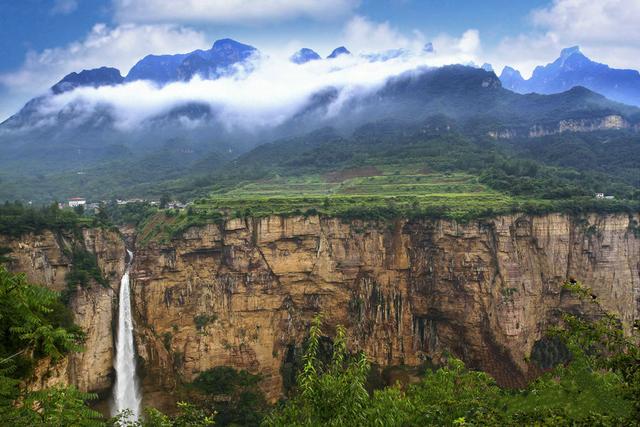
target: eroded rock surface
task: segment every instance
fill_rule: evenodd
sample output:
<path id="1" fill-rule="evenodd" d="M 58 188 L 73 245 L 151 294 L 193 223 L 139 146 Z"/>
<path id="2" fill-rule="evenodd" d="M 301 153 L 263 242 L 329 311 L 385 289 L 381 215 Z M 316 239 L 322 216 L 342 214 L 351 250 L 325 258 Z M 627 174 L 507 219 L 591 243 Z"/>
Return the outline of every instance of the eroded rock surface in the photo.
<path id="1" fill-rule="evenodd" d="M 504 385 L 519 386 L 534 373 L 524 360 L 560 309 L 576 302 L 561 292 L 562 282 L 572 275 L 591 287 L 605 308 L 616 311 L 628 323 L 640 317 L 640 240 L 631 228 L 629 215 L 590 215 L 580 219 L 556 214 L 541 216 L 511 215 L 461 225 L 453 221 L 399 221 L 389 224 L 310 217 L 276 217 L 228 221 L 224 226 L 212 225 L 191 228 L 168 245 L 152 245 L 137 250 L 133 268 L 134 308 L 137 320 L 137 341 L 147 399 L 165 398 L 179 381 L 191 381 L 201 372 L 214 366 L 227 365 L 263 374 L 262 386 L 273 401 L 280 396 L 283 388 L 282 368 L 302 346 L 310 320 L 317 312 L 324 312 L 328 336 L 338 323 L 348 327 L 351 349 L 364 349 L 373 362 L 383 365 L 418 365 L 429 359 L 437 361 L 446 350 L 454 353 L 472 367 L 486 370 Z"/>
<path id="2" fill-rule="evenodd" d="M 97 228 L 93 229 L 82 229 L 82 236 L 67 233 L 55 233 L 47 231 L 37 235 L 30 234 L 17 238 L 0 237 L 0 247 L 8 247 L 12 249 L 9 267 L 13 271 L 26 273 L 30 282 L 46 286 L 57 291 L 66 290 L 65 276 L 73 264 L 68 251 L 74 244 L 79 244 L 95 255 L 103 275 L 108 281 L 108 287 L 95 283 L 84 288 L 78 287 L 69 301 L 69 305 L 74 315 L 74 322 L 82 328 L 86 334 L 86 340 L 83 346 L 86 351 L 71 354 L 54 366 L 48 361 L 43 361 L 36 369 L 31 386 L 35 388 L 47 387 L 55 384 L 75 384 L 81 391 L 104 392 L 111 388 L 113 377 L 112 373 L 113 359 L 113 337 L 112 324 L 116 306 L 119 283 L 125 267 L 125 249 L 123 241 L 118 233 Z"/>

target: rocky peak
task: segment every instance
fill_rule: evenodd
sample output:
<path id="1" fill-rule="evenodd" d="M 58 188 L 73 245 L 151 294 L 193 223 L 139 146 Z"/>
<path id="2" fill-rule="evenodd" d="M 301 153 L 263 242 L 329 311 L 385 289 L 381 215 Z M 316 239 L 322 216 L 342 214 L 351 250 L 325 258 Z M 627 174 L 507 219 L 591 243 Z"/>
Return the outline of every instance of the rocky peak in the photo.
<path id="1" fill-rule="evenodd" d="M 574 46 L 566 48 L 565 48 L 561 50 L 560 59 L 565 60 L 575 53 L 577 53 L 581 54 L 581 52 L 579 46 Z"/>
<path id="2" fill-rule="evenodd" d="M 52 87 L 51 89 L 54 94 L 58 94 L 72 90 L 78 87 L 92 87 L 109 86 L 121 84 L 124 79 L 121 75 L 119 70 L 115 68 L 104 67 L 94 69 L 84 70 L 79 73 L 73 72 L 67 75 Z"/>
<path id="3" fill-rule="evenodd" d="M 332 51 L 332 53 L 326 58 L 331 59 L 339 57 L 337 56 L 346 55 L 350 55 L 351 53 L 350 51 L 343 46 L 340 46 Z"/>
<path id="4" fill-rule="evenodd" d="M 509 66 L 505 66 L 502 71 L 500 76 L 500 80 L 503 86 L 507 89 L 514 91 L 519 92 L 526 83 L 525 79 L 524 79 L 519 71 Z"/>
<path id="5" fill-rule="evenodd" d="M 216 54 L 219 56 L 225 57 L 229 60 L 241 60 L 245 59 L 257 50 L 255 47 L 241 43 L 228 38 L 215 41 L 209 53 Z"/>
<path id="6" fill-rule="evenodd" d="M 186 54 L 166 55 L 148 55 L 136 64 L 130 71 L 126 79 L 127 81 L 142 80 L 150 80 L 162 84 L 180 80 L 188 80 L 196 75 L 200 75 L 204 78 L 217 78 L 223 73 L 222 69 L 247 59 L 258 51 L 255 47 L 238 42 L 228 38 L 215 41 L 210 50 L 196 50 Z"/>
<path id="7" fill-rule="evenodd" d="M 517 70 L 509 66 L 505 66 L 500 76 L 501 80 L 503 77 L 512 78 L 516 78 L 522 80 L 524 80 L 520 72 L 520 71 Z"/>
<path id="8" fill-rule="evenodd" d="M 303 48 L 294 53 L 290 58 L 291 62 L 298 64 L 302 64 L 311 61 L 321 59 L 320 55 L 311 49 L 307 48 Z"/>

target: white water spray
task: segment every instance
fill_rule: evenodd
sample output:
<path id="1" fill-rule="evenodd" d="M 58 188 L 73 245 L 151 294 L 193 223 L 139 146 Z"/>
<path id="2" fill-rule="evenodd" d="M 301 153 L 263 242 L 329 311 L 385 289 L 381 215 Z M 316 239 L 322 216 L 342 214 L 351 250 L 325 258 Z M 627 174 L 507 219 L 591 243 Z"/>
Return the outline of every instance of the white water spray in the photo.
<path id="1" fill-rule="evenodd" d="M 126 409 L 131 411 L 131 419 L 136 420 L 140 417 L 141 400 L 136 373 L 136 359 L 133 336 L 133 328 L 129 271 L 133 258 L 133 253 L 128 250 L 129 262 L 120 283 L 117 339 L 114 366 L 116 373 L 116 380 L 113 394 L 114 400 L 112 411 L 114 415 Z"/>

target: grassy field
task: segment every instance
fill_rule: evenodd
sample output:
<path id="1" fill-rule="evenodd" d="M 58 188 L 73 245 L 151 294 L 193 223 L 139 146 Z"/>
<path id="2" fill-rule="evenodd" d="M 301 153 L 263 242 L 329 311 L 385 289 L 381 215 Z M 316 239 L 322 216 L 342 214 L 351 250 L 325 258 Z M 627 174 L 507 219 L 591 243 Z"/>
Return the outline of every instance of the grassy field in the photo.
<path id="1" fill-rule="evenodd" d="M 578 213 L 589 211 L 620 211 L 626 208 L 623 201 L 604 201 L 591 198 L 579 198 L 556 200 L 516 197 L 493 190 L 480 182 L 476 176 L 463 173 L 421 173 L 411 166 L 399 172 L 396 168 L 368 166 L 364 168 L 347 169 L 322 175 L 317 174 L 285 177 L 279 176 L 264 180 L 243 182 L 218 189 L 205 198 L 196 199 L 186 210 L 163 210 L 148 218 L 141 226 L 142 243 L 153 240 L 166 241 L 192 226 L 221 221 L 228 218 L 245 217 L 262 217 L 270 215 L 319 215 L 337 217 L 347 220 L 388 220 L 400 217 L 411 218 L 446 218 L 464 222 L 475 219 L 516 212 L 541 213 L 556 211 Z"/>
<path id="2" fill-rule="evenodd" d="M 513 204 L 513 198 L 492 190 L 479 183 L 476 177 L 463 173 L 440 174 L 429 174 L 389 172 L 376 168 L 346 170 L 339 173 L 293 177 L 277 177 L 266 181 L 241 183 L 231 188 L 216 191 L 207 198 L 196 200 L 193 209 L 197 212 L 221 211 L 226 215 L 237 216 L 303 213 L 312 210 L 329 215 L 343 215 L 360 210 L 395 210 L 446 209 L 452 216 L 463 215 L 470 210 L 497 208 L 501 209 Z M 370 176 L 352 176 L 365 174 Z"/>
<path id="3" fill-rule="evenodd" d="M 251 182 L 239 185 L 231 189 L 224 189 L 212 194 L 212 198 L 252 197 L 315 195 L 381 195 L 385 196 L 404 195 L 426 195 L 442 193 L 476 193 L 491 192 L 486 186 L 479 184 L 476 177 L 470 175 L 458 173 L 452 174 L 402 174 L 398 173 L 388 174 L 376 168 L 369 169 L 378 173 L 374 176 L 359 176 L 351 178 L 341 179 L 340 174 L 314 175 L 298 177 L 279 177 L 261 182 Z M 361 169 L 352 169 L 354 174 L 363 173 Z M 349 175 L 350 171 L 344 171 L 344 175 Z"/>
<path id="4" fill-rule="evenodd" d="M 482 213 L 508 210 L 515 203 L 511 197 L 494 191 L 479 183 L 476 177 L 466 174 L 421 174 L 410 171 L 403 173 L 375 168 L 345 170 L 340 173 L 291 177 L 278 177 L 257 182 L 247 182 L 215 191 L 208 197 L 195 200 L 188 209 L 180 211 L 163 211 L 145 221 L 142 232 L 143 240 L 166 240 L 191 226 L 236 217 L 262 217 L 275 214 L 284 215 L 308 215 L 317 214 L 352 219 L 384 220 L 400 216 L 419 215 L 433 217 L 449 217 L 461 219 Z"/>

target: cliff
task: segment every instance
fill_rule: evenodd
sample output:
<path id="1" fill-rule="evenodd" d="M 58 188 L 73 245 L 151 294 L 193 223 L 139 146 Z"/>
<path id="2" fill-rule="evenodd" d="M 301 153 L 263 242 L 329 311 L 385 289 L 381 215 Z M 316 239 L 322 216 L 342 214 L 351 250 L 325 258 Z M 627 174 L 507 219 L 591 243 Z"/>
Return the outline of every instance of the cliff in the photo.
<path id="1" fill-rule="evenodd" d="M 96 256 L 98 266 L 108 282 L 107 286 L 91 282 L 87 287 L 79 287 L 71 294 L 69 305 L 74 315 L 74 322 L 86 332 L 86 339 L 83 345 L 85 351 L 80 353 L 72 353 L 52 367 L 45 359 L 38 367 L 30 384 L 31 388 L 40 388 L 60 383 L 76 385 L 81 391 L 105 392 L 110 389 L 113 379 L 113 338 L 112 328 L 113 316 L 117 302 L 117 291 L 125 266 L 125 249 L 123 241 L 118 233 L 101 229 L 83 228 L 81 234 L 45 232 L 41 234 L 24 235 L 19 238 L 11 238 L 0 236 L 0 247 L 9 247 L 12 251 L 10 255 L 12 260 L 8 267 L 15 272 L 25 272 L 30 282 L 46 286 L 57 291 L 62 291 L 67 288 L 65 277 L 74 262 L 68 251 L 75 245 L 79 245 Z"/>
<path id="2" fill-rule="evenodd" d="M 488 371 L 504 386 L 519 386 L 539 372 L 526 362 L 534 346 L 557 317 L 558 309 L 573 309 L 578 302 L 560 288 L 563 281 L 572 275 L 591 288 L 604 307 L 619 314 L 627 325 L 640 318 L 640 240 L 636 218 L 625 215 L 588 215 L 580 218 L 556 214 L 543 216 L 511 215 L 461 224 L 448 220 L 397 220 L 393 224 L 311 217 L 232 219 L 223 224 L 192 227 L 168 244 L 153 243 L 137 248 L 132 269 L 136 341 L 145 400 L 166 410 L 176 398 L 177 384 L 193 380 L 201 371 L 224 364 L 263 375 L 262 387 L 272 401 L 281 396 L 299 356 L 312 317 L 319 312 L 325 313 L 326 333 L 331 336 L 337 323 L 347 326 L 352 349 L 364 349 L 373 362 L 381 366 L 415 366 L 438 361 L 448 350 L 463 359 L 470 366 Z M 88 333 L 84 352 L 71 355 L 55 366 L 40 365 L 31 386 L 41 387 L 63 382 L 107 396 L 113 381 L 113 328 L 119 282 L 125 267 L 123 236 L 100 229 L 84 229 L 81 235 L 45 233 L 13 239 L 0 237 L 0 245 L 13 248 L 11 269 L 26 272 L 30 280 L 61 291 L 67 287 L 64 278 L 72 264 L 68 248 L 77 243 L 95 254 L 108 286 L 95 283 L 76 289 L 70 301 L 76 322 Z M 127 237 L 130 246 L 135 236 Z"/>
<path id="3" fill-rule="evenodd" d="M 451 221 L 397 221 L 392 224 L 311 217 L 235 219 L 219 225 L 193 227 L 167 245 L 153 244 L 136 250 L 133 269 L 134 308 L 137 322 L 136 335 L 145 399 L 154 403 L 170 399 L 176 383 L 193 380 L 198 373 L 215 366 L 228 365 L 264 375 L 262 386 L 273 401 L 282 394 L 284 375 L 299 353 L 311 318 L 318 312 L 324 312 L 329 336 L 337 323 L 347 326 L 351 349 L 364 349 L 374 362 L 383 366 L 405 365 L 416 366 L 452 351 L 470 366 L 488 371 L 503 385 L 518 386 L 537 373 L 525 360 L 561 307 L 571 309 L 577 302 L 561 290 L 562 282 L 572 275 L 584 282 L 607 309 L 617 312 L 627 324 L 640 317 L 640 241 L 633 218 L 626 215 L 589 215 L 579 218 L 555 214 L 542 216 L 513 215 L 462 224 Z"/>
<path id="4" fill-rule="evenodd" d="M 619 115 L 608 115 L 600 118 L 580 119 L 567 119 L 549 124 L 540 124 L 534 125 L 526 129 L 520 129 L 512 128 L 490 131 L 488 132 L 488 136 L 495 139 L 512 139 L 519 136 L 534 138 L 571 132 L 592 132 L 606 130 L 623 130 L 628 129 L 636 132 L 640 131 L 640 125 L 636 124 L 632 124 Z"/>

